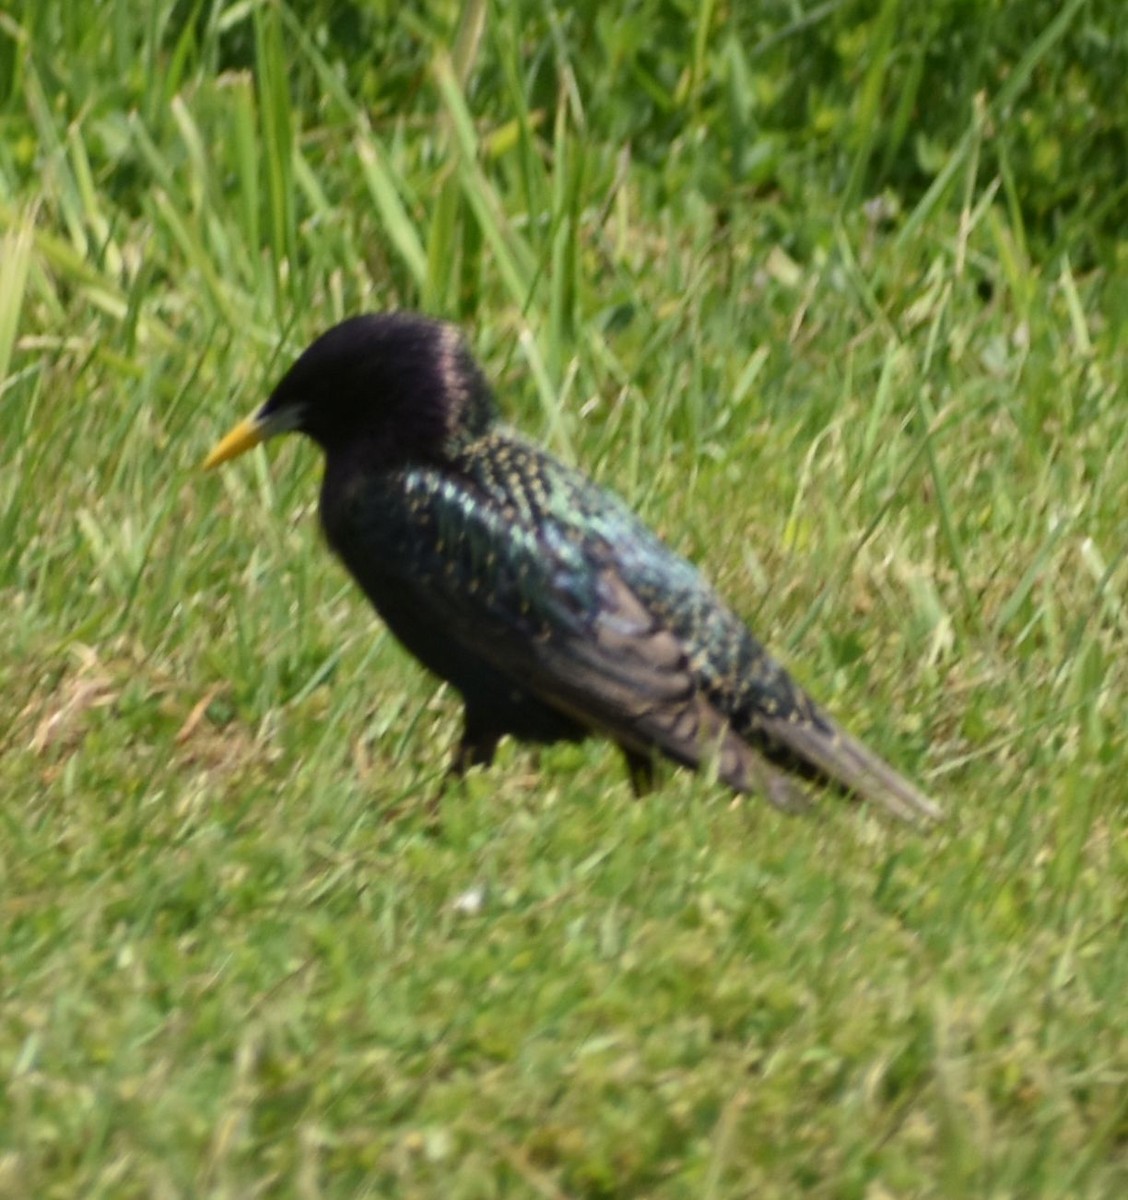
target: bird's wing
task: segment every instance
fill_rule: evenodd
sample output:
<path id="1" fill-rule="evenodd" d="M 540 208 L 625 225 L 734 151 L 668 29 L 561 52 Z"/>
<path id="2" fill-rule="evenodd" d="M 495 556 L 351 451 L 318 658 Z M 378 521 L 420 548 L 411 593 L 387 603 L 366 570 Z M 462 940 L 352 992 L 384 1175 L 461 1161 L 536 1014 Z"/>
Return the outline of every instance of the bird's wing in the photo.
<path id="1" fill-rule="evenodd" d="M 757 791 L 783 810 L 794 811 L 807 807 L 805 799 L 793 781 L 776 769 L 754 746 L 742 739 L 702 689 L 679 637 L 648 609 L 617 572 L 607 567 L 600 569 L 596 586 L 598 602 L 589 612 L 581 630 L 534 644 L 539 671 L 549 690 L 538 694 L 578 719 L 605 731 L 626 747 L 645 753 L 655 746 L 674 759 L 692 767 L 711 763 L 719 778 L 740 792 Z"/>
<path id="2" fill-rule="evenodd" d="M 576 473 L 562 468 L 551 475 L 552 486 L 542 489 L 541 506 L 563 527 L 582 538 L 592 559 L 613 563 L 612 574 L 679 650 L 690 650 L 691 674 L 699 696 L 705 696 L 711 712 L 735 731 L 737 744 L 758 746 L 809 775 L 817 776 L 861 798 L 878 804 L 905 821 L 942 819 L 942 810 L 922 792 L 848 732 L 814 702 L 715 593 L 694 566 L 658 539 L 623 503 Z M 532 469 L 533 478 L 549 473 Z"/>
<path id="3" fill-rule="evenodd" d="M 638 595 L 617 569 L 613 553 L 593 551 L 571 528 L 548 517 L 533 521 L 432 472 L 416 468 L 396 482 L 405 503 L 376 505 L 365 525 L 380 524 L 383 549 L 380 563 L 349 563 L 378 606 L 379 586 L 365 581 L 371 570 L 397 571 L 399 588 L 409 587 L 429 622 L 489 666 L 550 706 L 641 754 L 656 749 L 689 766 L 712 765 L 719 778 L 738 791 L 757 791 L 785 810 L 807 807 L 803 791 L 734 730 L 702 688 L 681 639 Z"/>

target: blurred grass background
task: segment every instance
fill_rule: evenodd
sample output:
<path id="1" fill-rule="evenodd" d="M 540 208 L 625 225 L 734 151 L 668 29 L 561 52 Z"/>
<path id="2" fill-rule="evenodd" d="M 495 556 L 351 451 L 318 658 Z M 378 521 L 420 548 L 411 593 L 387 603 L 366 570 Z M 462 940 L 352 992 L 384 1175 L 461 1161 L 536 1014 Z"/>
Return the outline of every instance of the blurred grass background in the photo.
<path id="1" fill-rule="evenodd" d="M 1128 1191 L 1126 606 L 1127 602 L 1128 36 L 1117 0 L 762 3 L 210 2 L 15 2 L 0 13 L 0 1058 L 0 1196 L 78 1196 L 1121 1197 Z M 952 812 L 944 832 L 921 838 L 826 796 L 816 820 L 790 820 L 677 771 L 639 805 L 606 746 L 506 752 L 445 803 L 438 833 L 425 817 L 457 730 L 457 707 L 391 642 L 319 541 L 316 454 L 295 441 L 205 478 L 197 465 L 216 435 L 261 399 L 295 352 L 341 316 L 407 305 L 463 322 L 512 422 L 618 490 L 710 576 L 819 697 Z"/>

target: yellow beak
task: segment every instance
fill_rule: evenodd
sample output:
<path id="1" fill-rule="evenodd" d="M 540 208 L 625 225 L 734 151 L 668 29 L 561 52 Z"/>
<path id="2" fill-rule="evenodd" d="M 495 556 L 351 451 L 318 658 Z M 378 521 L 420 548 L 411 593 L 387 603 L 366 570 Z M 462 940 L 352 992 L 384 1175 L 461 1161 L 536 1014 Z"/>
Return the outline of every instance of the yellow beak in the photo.
<path id="1" fill-rule="evenodd" d="M 224 436 L 214 447 L 203 462 L 203 469 L 208 470 L 242 454 L 264 441 L 270 432 L 266 423 L 255 416 L 241 421 Z"/>

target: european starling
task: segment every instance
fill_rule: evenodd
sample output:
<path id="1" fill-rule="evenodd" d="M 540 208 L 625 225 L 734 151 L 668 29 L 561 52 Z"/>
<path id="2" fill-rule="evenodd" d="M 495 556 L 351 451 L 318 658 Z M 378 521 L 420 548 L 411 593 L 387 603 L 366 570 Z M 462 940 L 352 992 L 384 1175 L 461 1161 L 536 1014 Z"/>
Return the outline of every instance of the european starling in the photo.
<path id="1" fill-rule="evenodd" d="M 939 807 L 842 728 L 796 684 L 688 562 L 673 552 L 616 497 L 498 424 L 492 391 L 455 327 L 413 313 L 356 316 L 327 331 L 302 353 L 255 415 L 235 427 L 210 453 L 204 466 L 214 466 L 279 433 L 297 429 L 315 440 L 326 456 L 319 511 L 327 539 L 392 632 L 423 665 L 456 688 L 464 701 L 464 731 L 451 770 L 489 763 L 505 734 L 533 744 L 580 740 L 592 732 L 607 735 L 622 749 L 636 792 L 648 787 L 657 754 L 692 768 L 710 767 L 736 793 L 759 792 L 782 809 L 804 808 L 804 794 L 789 773 L 828 782 L 907 819 L 941 817 Z"/>

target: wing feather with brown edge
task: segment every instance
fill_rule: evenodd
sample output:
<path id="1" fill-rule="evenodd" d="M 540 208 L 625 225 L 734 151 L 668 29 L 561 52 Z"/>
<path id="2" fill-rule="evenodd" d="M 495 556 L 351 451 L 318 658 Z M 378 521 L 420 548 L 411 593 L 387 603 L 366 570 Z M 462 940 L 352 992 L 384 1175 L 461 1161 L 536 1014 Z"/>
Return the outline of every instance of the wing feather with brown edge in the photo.
<path id="1" fill-rule="evenodd" d="M 758 792 L 784 811 L 798 811 L 810 807 L 802 791 L 755 748 L 736 734 L 727 720 L 702 692 L 680 640 L 647 609 L 638 597 L 615 572 L 605 567 L 598 577 L 599 608 L 584 635 L 548 638 L 535 644 L 540 672 L 524 682 L 539 698 L 607 734 L 626 747 L 644 753 L 655 747 L 687 767 L 713 766 L 719 779 L 738 792 Z"/>

